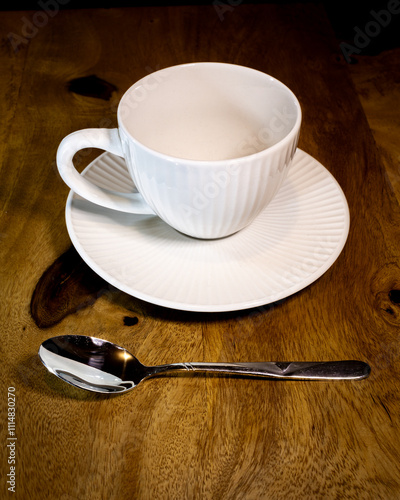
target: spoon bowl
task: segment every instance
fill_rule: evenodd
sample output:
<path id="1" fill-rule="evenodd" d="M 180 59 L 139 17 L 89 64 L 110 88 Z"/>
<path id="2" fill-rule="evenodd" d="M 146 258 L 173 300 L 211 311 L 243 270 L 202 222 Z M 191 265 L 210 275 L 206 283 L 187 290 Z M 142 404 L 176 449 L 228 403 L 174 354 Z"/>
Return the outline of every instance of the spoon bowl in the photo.
<path id="1" fill-rule="evenodd" d="M 150 377 L 170 372 L 184 371 L 189 372 L 210 372 L 235 375 L 263 377 L 269 379 L 300 380 L 340 380 L 347 379 L 354 380 L 366 378 L 370 372 L 369 365 L 361 361 L 295 362 L 220 363 L 179 363 L 154 366 L 145 366 L 136 358 L 124 348 L 105 340 L 90 336 L 72 335 L 65 335 L 51 338 L 43 342 L 39 349 L 39 357 L 47 369 L 62 380 L 72 385 L 89 391 L 101 393 L 120 393 L 128 391 L 135 387 L 142 381 Z"/>

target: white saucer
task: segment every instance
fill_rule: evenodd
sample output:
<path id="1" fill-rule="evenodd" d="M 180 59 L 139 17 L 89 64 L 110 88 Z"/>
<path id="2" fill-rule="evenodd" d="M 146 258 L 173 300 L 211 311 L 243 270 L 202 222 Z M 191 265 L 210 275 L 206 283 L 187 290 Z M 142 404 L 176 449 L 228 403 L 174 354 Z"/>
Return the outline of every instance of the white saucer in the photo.
<path id="1" fill-rule="evenodd" d="M 344 247 L 349 229 L 349 210 L 344 194 L 335 179 L 320 163 L 301 150 L 297 150 L 288 177 L 274 200 L 250 226 L 232 236 L 217 240 L 198 240 L 180 234 L 155 216 L 131 215 L 105 209 L 84 200 L 73 192 L 69 194 L 66 207 L 67 228 L 73 244 L 85 262 L 99 275 L 116 288 L 150 303 L 181 310 L 208 312 L 234 311 L 263 305 L 277 301 L 303 289 L 322 276 L 335 261 Z M 101 186 L 120 191 L 128 191 L 134 188 L 123 159 L 105 152 L 85 169 L 84 175 Z"/>

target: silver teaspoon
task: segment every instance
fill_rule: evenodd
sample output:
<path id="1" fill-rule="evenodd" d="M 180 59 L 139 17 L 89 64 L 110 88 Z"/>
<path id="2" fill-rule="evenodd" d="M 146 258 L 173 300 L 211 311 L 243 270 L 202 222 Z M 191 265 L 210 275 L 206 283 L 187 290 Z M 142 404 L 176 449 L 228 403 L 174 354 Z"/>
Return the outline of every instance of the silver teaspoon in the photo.
<path id="1" fill-rule="evenodd" d="M 125 392 L 132 389 L 145 379 L 169 372 L 183 371 L 188 372 L 207 372 L 262 377 L 270 379 L 299 380 L 356 380 L 368 377 L 370 370 L 369 364 L 359 361 L 299 362 L 266 362 L 244 363 L 206 363 L 202 362 L 169 364 L 156 366 L 146 366 L 141 363 L 130 353 L 125 349 L 108 341 L 89 336 L 71 335 L 66 335 L 48 339 L 42 343 L 39 349 L 39 357 L 49 371 L 64 381 L 74 386 L 87 390 L 100 393 L 114 393 Z"/>

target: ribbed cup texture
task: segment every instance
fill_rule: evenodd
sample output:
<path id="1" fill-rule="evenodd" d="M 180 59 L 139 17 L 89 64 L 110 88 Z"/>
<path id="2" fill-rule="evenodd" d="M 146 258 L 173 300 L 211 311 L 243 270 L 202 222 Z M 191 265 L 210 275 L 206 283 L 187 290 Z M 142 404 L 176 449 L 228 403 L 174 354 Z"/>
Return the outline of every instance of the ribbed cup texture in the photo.
<path id="1" fill-rule="evenodd" d="M 127 140 L 124 142 L 128 167 L 139 191 L 157 214 L 167 223 L 180 232 L 195 237 L 209 239 L 224 237 L 234 233 L 250 224 L 275 196 L 286 177 L 297 143 L 298 136 L 294 136 L 291 141 L 253 155 L 232 160 L 213 162 L 192 162 L 178 159 L 174 160 L 162 155 L 157 155 Z"/>
<path id="2" fill-rule="evenodd" d="M 304 288 L 321 276 L 334 262 L 344 246 L 349 228 L 349 212 L 342 190 L 329 172 L 319 163 L 301 150 L 297 150 L 286 179 L 273 200 L 250 225 L 230 237 L 214 240 L 202 240 L 188 237 L 174 230 L 156 216 L 127 214 L 99 207 L 71 193 L 66 210 L 67 227 L 73 243 L 87 264 L 112 285 L 134 296 L 162 306 L 185 310 L 216 312 L 255 307 L 282 299 Z M 129 191 L 134 187 L 123 160 L 107 153 L 98 158 L 84 173 L 88 178 L 106 188 Z M 257 186 L 249 182 L 246 188 L 256 190 Z"/>

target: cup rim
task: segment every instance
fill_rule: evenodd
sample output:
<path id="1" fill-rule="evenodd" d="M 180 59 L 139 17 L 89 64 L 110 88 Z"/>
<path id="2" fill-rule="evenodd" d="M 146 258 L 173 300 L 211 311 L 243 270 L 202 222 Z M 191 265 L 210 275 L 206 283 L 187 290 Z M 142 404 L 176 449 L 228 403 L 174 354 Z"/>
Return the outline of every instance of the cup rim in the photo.
<path id="1" fill-rule="evenodd" d="M 125 91 L 118 104 L 117 113 L 118 128 L 123 130 L 127 137 L 143 149 L 154 156 L 176 163 L 184 163 L 188 165 L 209 165 L 213 164 L 222 165 L 228 163 L 232 163 L 250 159 L 250 158 L 255 160 L 267 154 L 272 154 L 276 151 L 292 141 L 299 132 L 302 119 L 302 111 L 298 99 L 292 90 L 282 82 L 276 78 L 262 71 L 242 65 L 222 62 L 207 62 L 196 62 L 180 64 L 163 68 L 156 71 L 140 79 L 134 83 Z M 291 95 L 297 110 L 297 115 L 296 120 L 292 128 L 284 137 L 274 144 L 260 151 L 230 159 L 209 160 L 189 159 L 170 155 L 151 148 L 147 146 L 133 136 L 126 128 L 121 117 L 121 110 L 125 96 L 129 93 L 131 89 L 150 76 L 165 71 L 191 66 L 199 66 L 201 65 L 230 66 L 258 73 L 275 81 Z"/>

